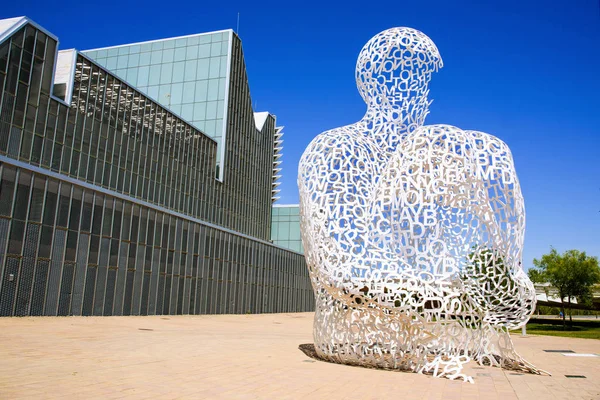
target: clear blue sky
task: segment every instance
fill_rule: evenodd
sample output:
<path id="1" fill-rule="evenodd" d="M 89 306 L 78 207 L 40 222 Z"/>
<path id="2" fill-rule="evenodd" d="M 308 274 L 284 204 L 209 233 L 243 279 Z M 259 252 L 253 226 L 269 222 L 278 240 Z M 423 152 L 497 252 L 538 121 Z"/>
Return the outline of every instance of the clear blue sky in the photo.
<path id="1" fill-rule="evenodd" d="M 75 47 L 80 50 L 236 27 L 237 13 L 241 13 L 239 34 L 242 39 L 255 109 L 277 114 L 279 124 L 285 125 L 283 166 L 282 203 L 296 203 L 298 199 L 296 183 L 297 164 L 304 148 L 319 132 L 359 120 L 365 109 L 354 83 L 354 67 L 357 55 L 366 41 L 376 33 L 393 26 L 407 26 L 421 30 L 433 39 L 442 54 L 445 67 L 432 78 L 430 97 L 434 100 L 427 123 L 447 123 L 466 129 L 481 130 L 498 136 L 511 147 L 526 203 L 527 229 L 523 264 L 527 268 L 552 245 L 560 251 L 576 248 L 600 257 L 600 28 L 600 0 L 563 0 L 480 2 L 442 1 L 320 2 L 191 1 L 171 2 L 150 0 L 138 3 L 125 1 L 36 1 L 5 1 L 0 10 L 0 18 L 27 15 L 59 37 L 62 49 Z"/>

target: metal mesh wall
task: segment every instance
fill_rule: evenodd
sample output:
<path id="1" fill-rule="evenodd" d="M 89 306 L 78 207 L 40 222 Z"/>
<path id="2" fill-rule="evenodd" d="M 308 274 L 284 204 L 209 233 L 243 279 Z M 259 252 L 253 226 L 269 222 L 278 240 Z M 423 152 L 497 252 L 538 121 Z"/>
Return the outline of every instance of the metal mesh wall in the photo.
<path id="1" fill-rule="evenodd" d="M 312 311 L 314 298 L 303 255 L 269 245 L 272 170 L 274 119 L 269 117 L 260 135 L 254 125 L 240 40 L 236 38 L 232 50 L 232 68 L 228 125 L 226 165 L 223 182 L 215 181 L 215 143 L 165 109 L 81 56 L 77 58 L 72 106 L 68 106 L 52 97 L 52 82 L 57 41 L 28 24 L 0 44 L 0 258 L 0 315 L 108 315 L 242 313 Z"/>
<path id="2" fill-rule="evenodd" d="M 159 314 L 244 313 L 306 311 L 312 309 L 313 295 L 302 256 L 262 242 L 158 212 L 153 213 L 152 223 L 134 225 L 134 219 L 128 221 L 130 231 L 136 232 L 136 242 L 120 237 L 102 237 L 95 241 L 93 213 L 75 213 L 85 219 L 87 214 L 92 221 L 69 224 L 70 229 L 58 225 L 61 213 L 74 213 L 72 206 L 87 207 L 68 198 L 53 203 L 56 211 L 44 210 L 53 217 L 45 220 L 55 222 L 49 229 L 50 243 L 40 239 L 41 225 L 37 222 L 16 220 L 15 212 L 9 217 L 0 218 L 0 229 L 10 234 L 4 245 L 9 251 L 2 264 L 3 275 L 0 290 L 0 315 L 136 315 Z M 44 197 L 48 199 L 60 193 L 75 193 L 70 184 L 35 174 L 26 176 L 46 180 Z M 82 196 L 103 205 L 95 214 L 100 219 L 109 214 L 116 218 L 126 218 L 121 214 L 113 213 L 106 209 L 113 203 L 108 195 L 101 195 L 103 201 L 93 200 L 98 194 L 85 189 Z M 18 180 L 21 170 L 7 164 L 0 164 L 4 177 Z M 146 242 L 149 236 L 157 238 L 152 246 Z M 15 197 L 11 209 L 19 207 Z M 115 253 L 111 257 L 111 248 L 114 242 Z M 116 225 L 114 218 L 109 225 Z"/>
<path id="3" fill-rule="evenodd" d="M 30 300 L 32 292 L 37 249 L 40 229 L 40 225 L 36 224 L 29 224 L 27 228 L 20 275 L 17 296 L 15 315 L 20 316 L 24 316 L 29 315 Z"/>

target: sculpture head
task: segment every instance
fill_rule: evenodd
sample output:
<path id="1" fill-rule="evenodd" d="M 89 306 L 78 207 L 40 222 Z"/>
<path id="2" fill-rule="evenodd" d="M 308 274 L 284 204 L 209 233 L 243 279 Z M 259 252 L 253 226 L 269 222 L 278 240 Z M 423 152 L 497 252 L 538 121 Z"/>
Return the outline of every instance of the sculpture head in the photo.
<path id="1" fill-rule="evenodd" d="M 403 27 L 398 27 L 385 30 L 371 38 L 360 52 L 356 66 L 356 80 L 360 94 L 369 107 L 385 108 L 390 105 L 402 106 L 402 103 L 410 99 L 417 100 L 426 100 L 428 83 L 432 72 L 436 71 L 444 65 L 435 43 L 426 35 L 415 29 Z"/>

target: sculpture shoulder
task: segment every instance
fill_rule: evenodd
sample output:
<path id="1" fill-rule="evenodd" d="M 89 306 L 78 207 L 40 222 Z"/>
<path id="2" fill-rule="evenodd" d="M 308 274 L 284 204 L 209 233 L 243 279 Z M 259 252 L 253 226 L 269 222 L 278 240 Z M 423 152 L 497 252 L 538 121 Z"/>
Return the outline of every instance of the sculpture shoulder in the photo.
<path id="1" fill-rule="evenodd" d="M 423 125 L 411 133 L 406 141 L 417 145 L 421 142 L 414 140 L 420 136 L 427 136 L 431 138 L 438 136 L 447 140 L 451 138 L 454 140 L 464 141 L 470 144 L 473 149 L 477 152 L 486 152 L 492 154 L 497 154 L 504 153 L 510 155 L 510 150 L 508 145 L 496 136 L 485 132 L 473 130 L 464 130 L 455 126 L 444 124 Z"/>
<path id="2" fill-rule="evenodd" d="M 503 141 L 497 137 L 489 133 L 484 132 L 475 130 L 465 130 L 465 132 L 475 139 L 493 143 L 498 146 L 508 149 L 508 145 Z"/>
<path id="3" fill-rule="evenodd" d="M 332 160 L 342 158 L 348 158 L 348 156 L 364 157 L 367 153 L 374 157 L 378 151 L 376 144 L 371 142 L 361 131 L 361 127 L 356 124 L 336 128 L 323 132 L 315 137 L 306 148 L 300 160 L 300 167 L 314 165 L 326 160 Z"/>

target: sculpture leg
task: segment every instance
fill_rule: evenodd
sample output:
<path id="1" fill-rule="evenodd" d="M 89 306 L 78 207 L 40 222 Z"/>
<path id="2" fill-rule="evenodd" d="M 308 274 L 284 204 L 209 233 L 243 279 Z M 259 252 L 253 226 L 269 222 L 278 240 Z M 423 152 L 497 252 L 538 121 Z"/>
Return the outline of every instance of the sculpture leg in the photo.
<path id="1" fill-rule="evenodd" d="M 401 370 L 423 373 L 430 373 L 437 377 L 444 377 L 472 382 L 472 378 L 461 373 L 464 364 L 470 360 L 463 350 L 449 344 L 448 337 L 440 336 L 430 329 L 430 324 L 426 323 L 419 315 L 405 312 L 401 313 L 375 306 L 362 308 L 349 307 L 333 297 L 326 290 L 318 289 L 317 296 L 314 329 L 315 350 L 319 357 L 331 362 L 388 369 Z"/>

